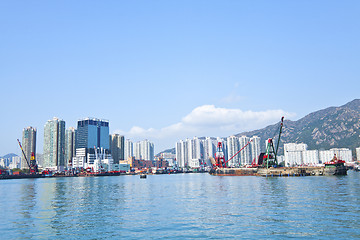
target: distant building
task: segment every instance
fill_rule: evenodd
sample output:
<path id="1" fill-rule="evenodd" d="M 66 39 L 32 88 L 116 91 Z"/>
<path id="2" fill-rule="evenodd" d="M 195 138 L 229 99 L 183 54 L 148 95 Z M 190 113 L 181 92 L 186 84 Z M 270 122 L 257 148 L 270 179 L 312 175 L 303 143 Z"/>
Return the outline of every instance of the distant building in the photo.
<path id="1" fill-rule="evenodd" d="M 252 142 L 250 143 L 251 157 L 251 163 L 255 158 L 255 161 L 256 163 L 261 152 L 261 148 L 260 143 L 261 142 L 260 137 L 256 136 L 254 136 L 251 138 Z"/>
<path id="2" fill-rule="evenodd" d="M 240 150 L 239 139 L 239 138 L 235 136 L 231 136 L 227 138 L 227 147 L 228 159 L 233 158 L 226 164 L 231 167 L 238 167 L 240 164 L 240 156 L 238 153 L 235 157 L 234 155 Z"/>
<path id="3" fill-rule="evenodd" d="M 44 139 L 43 158 L 44 156 L 43 168 L 47 168 L 59 171 L 63 171 L 66 167 L 65 158 L 65 121 L 64 121 L 55 117 L 51 120 L 48 120 L 44 127 Z"/>
<path id="4" fill-rule="evenodd" d="M 36 132 L 37 132 L 36 128 L 34 128 L 30 126 L 30 127 L 25 128 L 23 129 L 22 146 L 25 153 L 26 157 L 30 164 L 31 153 L 33 152 L 35 156 L 36 154 Z M 29 169 L 29 167 L 22 153 L 21 155 L 21 169 Z"/>
<path id="5" fill-rule="evenodd" d="M 124 155 L 125 145 L 124 136 L 117 134 L 113 134 L 109 136 L 110 150 L 112 157 L 114 161 L 114 164 L 118 164 L 120 161 L 125 159 Z"/>
<path id="6" fill-rule="evenodd" d="M 44 164 L 44 159 L 43 154 L 37 153 L 35 157 L 36 159 L 37 165 L 42 168 Z"/>
<path id="7" fill-rule="evenodd" d="M 165 161 L 167 161 L 169 166 L 175 166 L 175 162 L 176 154 L 168 153 L 162 153 L 159 155 L 161 156 L 159 157 Z"/>
<path id="8" fill-rule="evenodd" d="M 305 150 L 307 151 L 302 151 L 302 161 L 304 165 L 315 165 L 320 163 L 319 155 L 319 151 L 317 150 Z"/>
<path id="9" fill-rule="evenodd" d="M 337 158 L 346 162 L 351 162 L 353 161 L 352 156 L 352 152 L 350 149 L 346 148 L 333 148 L 329 150 L 323 150 L 319 151 L 319 156 L 321 164 L 322 163 L 328 162 L 332 160 L 335 154 Z"/>
<path id="10" fill-rule="evenodd" d="M 130 157 L 133 157 L 134 156 L 133 151 L 133 142 L 131 140 L 127 139 L 126 138 L 124 145 L 125 146 L 124 149 L 125 147 L 124 152 L 124 160 L 126 160 Z"/>
<path id="11" fill-rule="evenodd" d="M 239 150 L 242 149 L 240 153 L 237 155 L 240 155 L 240 166 L 242 166 L 251 164 L 251 146 L 247 145 L 246 147 L 246 144 L 248 144 L 250 140 L 250 138 L 246 136 L 241 136 L 239 139 Z"/>
<path id="12" fill-rule="evenodd" d="M 147 140 L 142 140 L 144 141 L 137 142 L 135 143 L 134 148 L 134 153 L 135 159 L 140 160 L 146 160 L 153 161 L 154 159 L 154 144 L 151 142 Z"/>
<path id="13" fill-rule="evenodd" d="M 211 165 L 210 158 L 215 158 L 215 154 L 217 150 L 219 141 L 221 142 L 223 152 L 225 161 L 226 161 L 232 158 L 228 163 L 228 166 L 233 167 L 237 167 L 250 164 L 252 163 L 253 158 L 257 158 L 260 153 L 260 138 L 256 136 L 250 138 L 246 136 L 239 137 L 231 136 L 226 139 L 221 138 L 205 137 L 195 137 L 192 139 L 181 140 L 175 144 L 176 156 L 176 162 L 179 167 L 189 167 L 196 168 L 200 166 L 200 165 L 207 166 Z M 240 153 L 239 150 L 243 147 L 245 147 Z M 249 144 L 248 144 L 251 139 L 253 141 Z"/>
<path id="14" fill-rule="evenodd" d="M 324 164 L 322 163 L 328 162 L 332 160 L 335 153 L 337 158 L 345 161 L 346 162 L 352 162 L 352 153 L 350 149 L 344 148 L 335 148 L 328 150 L 307 150 L 307 145 L 303 143 L 299 144 L 293 143 L 284 144 L 284 156 L 285 166 L 309 165 Z"/>
<path id="15" fill-rule="evenodd" d="M 73 158 L 76 156 L 76 134 L 77 130 L 75 128 L 71 127 L 67 129 L 65 133 L 66 136 L 65 141 L 65 165 L 69 167 L 71 167 Z"/>
<path id="16" fill-rule="evenodd" d="M 188 158 L 187 139 L 186 141 L 180 140 L 180 141 L 176 143 L 175 149 L 176 153 L 176 162 L 178 166 L 179 167 L 184 168 L 188 163 Z"/>
<path id="17" fill-rule="evenodd" d="M 203 145 L 204 147 L 204 160 L 207 166 L 211 166 L 211 158 L 215 158 L 215 156 L 217 145 L 217 139 L 215 138 L 210 137 L 206 137 Z"/>
<path id="18" fill-rule="evenodd" d="M 302 165 L 304 164 L 303 157 L 303 152 L 307 150 L 307 145 L 303 143 L 298 144 L 294 143 L 286 143 L 288 144 L 284 144 L 284 156 L 285 166 L 293 166 Z"/>
<path id="19" fill-rule="evenodd" d="M 8 166 L 9 169 L 20 168 L 21 168 L 21 158 L 19 156 L 15 156 L 11 158 Z"/>

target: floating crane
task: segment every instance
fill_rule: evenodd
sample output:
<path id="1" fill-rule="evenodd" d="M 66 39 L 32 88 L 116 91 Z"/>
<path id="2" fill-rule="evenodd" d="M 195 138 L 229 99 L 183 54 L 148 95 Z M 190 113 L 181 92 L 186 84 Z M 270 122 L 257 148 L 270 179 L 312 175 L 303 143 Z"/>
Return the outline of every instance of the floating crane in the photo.
<path id="1" fill-rule="evenodd" d="M 236 153 L 226 161 L 225 160 L 222 146 L 222 142 L 218 142 L 217 152 L 216 152 L 215 156 L 215 160 L 213 164 L 214 167 L 221 168 L 228 168 L 227 163 L 231 160 L 253 141 L 251 140 Z"/>
<path id="2" fill-rule="evenodd" d="M 280 141 L 281 134 L 282 132 L 284 117 L 282 117 L 281 120 L 278 138 L 277 141 L 276 150 L 275 148 L 272 137 L 267 140 L 266 152 L 259 155 L 258 164 L 259 165 L 261 165 L 267 168 L 270 166 L 278 166 L 278 160 L 277 158 Z"/>
<path id="3" fill-rule="evenodd" d="M 38 167 L 35 159 L 35 155 L 33 151 L 31 154 L 30 163 L 29 162 L 24 151 L 20 142 L 18 138 L 17 140 L 19 145 L 22 151 L 24 157 L 28 166 L 29 166 L 30 174 L 37 174 L 38 172 Z"/>

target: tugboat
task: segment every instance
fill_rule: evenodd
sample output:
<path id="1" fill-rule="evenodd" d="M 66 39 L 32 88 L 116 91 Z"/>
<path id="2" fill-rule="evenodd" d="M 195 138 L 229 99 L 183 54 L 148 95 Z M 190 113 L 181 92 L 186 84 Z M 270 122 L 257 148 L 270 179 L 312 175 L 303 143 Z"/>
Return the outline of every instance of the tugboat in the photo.
<path id="1" fill-rule="evenodd" d="M 336 156 L 336 154 L 334 154 L 334 156 L 332 160 L 328 162 L 325 162 L 324 173 L 324 175 L 347 175 L 348 168 L 345 165 L 345 161 L 341 160 L 339 160 Z"/>

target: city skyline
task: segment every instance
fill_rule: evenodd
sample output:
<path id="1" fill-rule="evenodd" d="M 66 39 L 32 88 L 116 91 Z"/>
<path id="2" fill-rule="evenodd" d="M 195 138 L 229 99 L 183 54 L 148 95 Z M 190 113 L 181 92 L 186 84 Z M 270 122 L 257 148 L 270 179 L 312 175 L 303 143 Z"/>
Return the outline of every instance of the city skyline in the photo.
<path id="1" fill-rule="evenodd" d="M 22 139 L 22 129 L 29 126 L 37 128 L 37 151 L 43 150 L 44 122 L 55 116 L 65 120 L 68 127 L 75 127 L 78 119 L 88 116 L 96 116 L 107 119 L 112 123 L 110 134 L 120 134 L 135 141 L 146 139 L 154 142 L 156 153 L 174 146 L 177 141 L 195 136 L 218 136 L 225 137 L 275 124 L 283 116 L 290 120 L 297 120 L 309 113 L 332 106 L 339 106 L 359 97 L 357 89 L 360 70 L 357 64 L 360 60 L 359 29 L 359 1 L 320 1 L 312 2 L 296 1 L 258 2 L 244 1 L 156 1 L 91 3 L 83 1 L 69 2 L 51 1 L 27 2 L 5 1 L 0 3 L 1 38 L 0 43 L 1 54 L 0 58 L 2 91 L 0 127 L 0 156 L 10 153 L 22 154 L 15 139 Z"/>

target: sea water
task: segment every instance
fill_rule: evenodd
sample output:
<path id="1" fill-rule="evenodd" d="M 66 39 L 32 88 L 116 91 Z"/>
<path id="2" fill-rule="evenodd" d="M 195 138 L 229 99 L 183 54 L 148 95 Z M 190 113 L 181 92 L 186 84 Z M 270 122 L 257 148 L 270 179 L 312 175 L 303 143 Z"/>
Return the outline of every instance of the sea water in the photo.
<path id="1" fill-rule="evenodd" d="M 0 239 L 285 239 L 289 238 L 308 239 L 360 239 L 360 172 L 349 171 L 347 176 L 333 176 L 289 177 L 269 178 L 249 176 L 213 176 L 203 173 L 164 175 L 149 175 L 145 180 L 137 176 L 81 177 L 36 179 L 0 180 Z"/>

